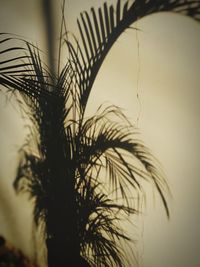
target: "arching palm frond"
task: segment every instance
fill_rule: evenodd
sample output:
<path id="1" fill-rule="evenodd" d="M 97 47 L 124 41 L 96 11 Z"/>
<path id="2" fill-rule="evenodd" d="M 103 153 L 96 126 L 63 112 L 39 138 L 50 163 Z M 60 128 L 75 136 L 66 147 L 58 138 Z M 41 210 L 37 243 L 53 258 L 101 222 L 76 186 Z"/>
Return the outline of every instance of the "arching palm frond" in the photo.
<path id="1" fill-rule="evenodd" d="M 102 168 L 107 172 L 109 181 L 104 180 L 111 186 L 111 190 L 118 190 L 122 197 L 126 199 L 128 205 L 128 196 L 133 189 L 136 193 L 142 191 L 142 185 L 141 178 L 152 181 L 156 187 L 161 197 L 168 216 L 170 216 L 164 191 L 168 191 L 167 185 L 157 162 L 148 149 L 138 140 L 136 130 L 124 116 L 120 109 L 114 106 L 110 106 L 103 110 L 98 112 L 96 115 L 88 119 L 83 123 L 79 133 L 78 134 L 76 153 L 78 153 L 76 166 L 77 164 L 79 171 L 80 179 L 86 179 L 91 176 L 96 177 Z"/>
<path id="2" fill-rule="evenodd" d="M 17 91 L 27 96 L 34 101 L 49 94 L 49 93 L 46 89 L 46 78 L 50 74 L 42 68 L 41 64 L 41 60 L 39 56 L 39 50 L 35 47 L 26 41 L 17 37 L 13 37 L 12 35 L 4 33 L 0 33 L 0 53 L 1 57 L 0 64 L 1 65 L 0 72 L 0 84 L 7 88 L 12 92 Z M 16 44 L 13 47 L 13 41 Z"/>
<path id="3" fill-rule="evenodd" d="M 72 41 L 70 42 L 66 37 L 66 42 L 71 58 L 71 63 L 76 73 L 78 86 L 80 91 L 80 108 L 83 114 L 87 104 L 87 101 L 97 74 L 107 54 L 110 50 L 112 46 L 118 38 L 131 24 L 144 17 L 154 13 L 166 11 L 175 12 L 187 15 L 197 20 L 200 20 L 200 4 L 199 0 L 141 0 L 135 0 L 131 5 L 129 0 L 123 4 L 118 0 L 114 9 L 113 4 L 109 5 L 105 2 L 102 8 L 100 7 L 97 12 L 94 8 L 91 8 L 91 15 L 86 11 L 81 14 L 80 19 L 77 20 L 81 42 L 78 42 L 75 38 L 75 45 Z"/>

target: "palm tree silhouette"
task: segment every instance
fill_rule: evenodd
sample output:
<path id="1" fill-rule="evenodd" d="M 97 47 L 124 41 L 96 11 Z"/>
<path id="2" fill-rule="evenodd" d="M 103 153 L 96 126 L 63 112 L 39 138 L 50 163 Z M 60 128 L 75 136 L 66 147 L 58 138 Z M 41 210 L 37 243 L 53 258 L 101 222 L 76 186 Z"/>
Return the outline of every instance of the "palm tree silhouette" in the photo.
<path id="1" fill-rule="evenodd" d="M 28 191 L 34 200 L 34 218 L 37 225 L 43 223 L 45 227 L 44 236 L 46 242 L 48 262 L 48 267 L 63 266 L 103 266 L 107 267 L 116 266 L 122 267 L 128 264 L 127 256 L 121 245 L 120 240 L 131 242 L 131 238 L 127 236 L 120 226 L 121 217 L 137 213 L 137 207 L 130 199 L 133 191 L 138 197 L 143 190 L 141 181 L 144 179 L 153 182 L 160 196 L 168 217 L 169 211 L 166 198 L 169 189 L 160 169 L 159 165 L 148 149 L 137 139 L 135 134 L 136 130 L 126 118 L 120 109 L 115 106 L 99 107 L 95 115 L 86 119 L 85 112 L 92 87 L 99 70 L 106 56 L 117 39 L 131 24 L 143 17 L 157 12 L 166 11 L 179 12 L 190 16 L 198 20 L 200 12 L 200 2 L 196 0 L 136 0 L 131 4 L 127 1 L 123 3 L 118 0 L 115 7 L 106 3 L 97 11 L 91 7 L 91 14 L 83 12 L 77 22 L 81 38 L 79 43 L 75 37 L 70 41 L 63 18 L 61 35 L 69 51 L 69 59 L 62 70 L 58 59 L 59 73 L 52 73 L 42 62 L 39 49 L 30 43 L 19 38 L 5 33 L 1 33 L 1 53 L 0 84 L 15 93 L 20 103 L 21 108 L 26 112 L 32 123 L 32 130 L 20 152 L 20 160 L 14 185 L 17 192 Z M 12 46 L 12 40 L 19 41 L 19 45 Z"/>

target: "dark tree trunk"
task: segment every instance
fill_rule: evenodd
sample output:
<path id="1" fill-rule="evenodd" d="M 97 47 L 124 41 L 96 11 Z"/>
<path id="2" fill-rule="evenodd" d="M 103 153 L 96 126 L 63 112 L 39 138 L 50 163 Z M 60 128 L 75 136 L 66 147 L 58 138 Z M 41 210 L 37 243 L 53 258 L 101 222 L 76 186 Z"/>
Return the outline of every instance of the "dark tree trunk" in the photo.
<path id="1" fill-rule="evenodd" d="M 79 244 L 77 228 L 76 201 L 74 191 L 74 174 L 66 172 L 67 168 L 67 163 L 62 164 L 62 153 L 55 153 L 54 159 L 53 168 L 55 168 L 53 172 L 56 178 L 52 188 L 47 210 L 48 212 L 46 220 L 47 241 L 46 241 L 48 253 L 48 267 L 64 267 L 69 266 L 69 262 L 73 262 L 79 257 L 80 253 L 80 244 Z M 77 265 L 70 265 L 75 267 Z"/>
<path id="2" fill-rule="evenodd" d="M 48 252 L 48 267 L 91 267 L 87 261 L 81 257 L 79 253 L 75 254 L 75 252 L 73 248 L 73 243 L 70 248 L 67 249 L 65 245 L 66 244 L 54 244 L 54 242 L 53 240 L 49 242 L 47 242 Z"/>
<path id="3" fill-rule="evenodd" d="M 62 120 L 62 114 L 63 104 L 62 99 L 58 99 L 58 101 L 48 103 L 44 118 L 43 117 L 44 130 L 43 143 L 45 159 L 45 173 L 44 175 L 47 182 L 46 220 L 46 240 L 48 267 L 54 267 L 79 266 L 77 261 L 80 257 L 80 244 L 77 226 L 77 213 L 75 187 L 75 173 L 73 157 L 70 154 L 70 142 L 67 140 Z M 70 266 L 68 262 L 72 263 Z"/>

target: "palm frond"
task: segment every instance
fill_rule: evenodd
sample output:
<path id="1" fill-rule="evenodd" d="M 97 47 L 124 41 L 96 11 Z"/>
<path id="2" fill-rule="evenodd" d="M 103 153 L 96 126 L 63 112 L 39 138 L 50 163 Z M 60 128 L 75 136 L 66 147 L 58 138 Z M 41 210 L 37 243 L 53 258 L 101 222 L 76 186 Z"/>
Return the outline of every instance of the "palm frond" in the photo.
<path id="1" fill-rule="evenodd" d="M 78 213 L 81 218 L 79 226 L 79 232 L 82 256 L 93 266 L 124 266 L 124 262 L 126 261 L 124 253 L 121 248 L 120 244 L 120 240 L 130 241 L 130 240 L 123 231 L 120 225 L 118 225 L 122 214 L 134 214 L 136 211 L 132 208 L 121 205 L 115 203 L 104 194 L 101 190 L 101 184 L 99 183 L 95 185 L 91 183 L 84 182 L 82 190 L 77 195 L 79 205 L 78 208 Z"/>
<path id="2" fill-rule="evenodd" d="M 49 93 L 42 90 L 41 86 L 44 87 L 46 83 L 40 79 L 44 76 L 44 73 L 41 73 L 41 61 L 36 61 L 36 54 L 35 47 L 29 43 L 20 38 L 14 37 L 9 34 L 1 33 L 0 36 L 1 39 L 0 44 L 0 84 L 7 88 L 12 92 L 17 91 L 35 99 L 44 95 Z M 13 47 L 12 41 L 19 44 L 14 46 Z M 40 72 L 39 74 L 37 66 L 40 66 Z M 38 54 L 37 59 L 40 59 Z"/>
<path id="3" fill-rule="evenodd" d="M 20 151 L 20 159 L 18 167 L 17 172 L 13 185 L 17 193 L 28 193 L 30 198 L 34 201 L 34 218 L 37 225 L 41 222 L 44 222 L 46 212 L 46 208 L 47 194 L 50 181 L 48 181 L 48 177 L 45 174 L 45 162 L 38 155 L 34 154 L 28 141 Z"/>
<path id="4" fill-rule="evenodd" d="M 106 3 L 96 11 L 94 8 L 91 8 L 91 14 L 85 11 L 81 15 L 77 22 L 81 38 L 80 45 L 75 38 L 75 45 L 67 39 L 66 42 L 71 59 L 72 64 L 76 72 L 77 80 L 80 93 L 80 105 L 83 114 L 84 112 L 91 89 L 97 74 L 106 56 L 117 39 L 131 24 L 146 16 L 154 13 L 166 11 L 175 12 L 187 15 L 197 20 L 200 20 L 200 2 L 197 0 L 153 0 L 135 0 L 131 5 L 128 0 L 123 4 L 118 0 L 115 7 Z"/>
<path id="5" fill-rule="evenodd" d="M 141 178 L 153 182 L 159 193 L 165 208 L 168 217 L 169 215 L 169 210 L 167 204 L 166 195 L 169 191 L 163 174 L 156 159 L 152 156 L 150 152 L 137 138 L 136 129 L 125 119 L 123 114 L 120 109 L 114 106 L 110 106 L 101 112 L 100 111 L 94 116 L 86 120 L 83 124 L 78 134 L 76 144 L 77 164 L 81 179 L 87 179 L 88 176 L 97 176 L 97 173 L 103 168 L 105 169 L 108 175 L 109 183 L 111 185 L 111 189 L 119 192 L 128 205 L 128 197 L 134 193 L 143 192 Z"/>

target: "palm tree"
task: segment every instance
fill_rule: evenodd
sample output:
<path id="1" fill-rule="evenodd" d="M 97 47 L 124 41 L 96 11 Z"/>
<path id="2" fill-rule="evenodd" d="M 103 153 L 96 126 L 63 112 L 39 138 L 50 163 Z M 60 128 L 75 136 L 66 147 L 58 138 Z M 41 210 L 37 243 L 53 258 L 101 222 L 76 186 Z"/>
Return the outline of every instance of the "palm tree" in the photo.
<path id="1" fill-rule="evenodd" d="M 190 16 L 198 20 L 200 12 L 200 2 L 196 0 L 136 0 L 130 5 L 128 0 L 123 4 L 118 0 L 115 7 L 106 3 L 97 11 L 91 8 L 91 14 L 84 12 L 77 21 L 81 39 L 79 43 L 76 38 L 69 40 L 64 19 L 62 21 L 62 29 L 61 34 L 69 52 L 69 58 L 62 70 L 58 59 L 59 70 L 57 74 L 51 72 L 42 62 L 39 49 L 26 41 L 22 40 L 18 37 L 3 33 L 0 36 L 1 53 L 0 84 L 15 94 L 19 100 L 21 108 L 25 111 L 32 123 L 32 130 L 20 152 L 20 160 L 14 185 L 17 192 L 28 191 L 34 202 L 34 218 L 37 225 L 45 224 L 44 237 L 46 242 L 49 267 L 80 266 L 126 266 L 127 262 L 126 254 L 121 245 L 120 240 L 131 241 L 120 226 L 120 219 L 138 212 L 136 206 L 131 202 L 130 197 L 133 191 L 139 196 L 142 191 L 142 179 L 152 181 L 160 196 L 168 217 L 169 211 L 166 199 L 166 194 L 169 190 L 158 163 L 147 148 L 135 136 L 136 129 L 130 123 L 119 108 L 114 106 L 99 107 L 96 114 L 89 118 L 85 118 L 85 112 L 92 87 L 99 70 L 107 54 L 119 36 L 133 23 L 143 17 L 157 12 L 166 11 L 179 12 Z M 12 46 L 12 39 L 19 41 L 20 45 Z M 18 54 L 13 57 L 13 52 Z"/>

